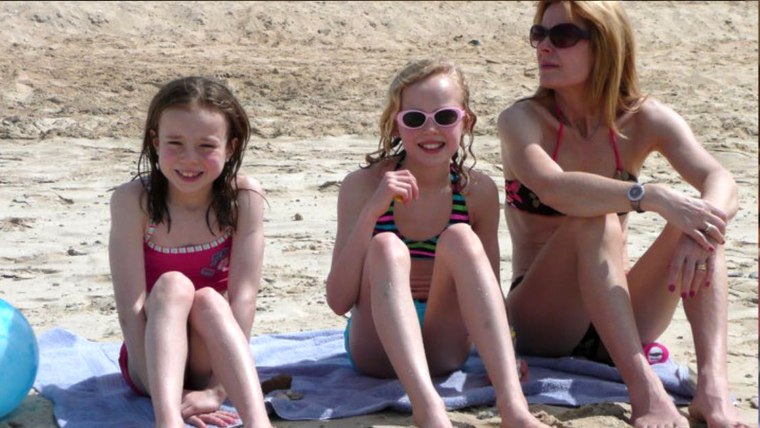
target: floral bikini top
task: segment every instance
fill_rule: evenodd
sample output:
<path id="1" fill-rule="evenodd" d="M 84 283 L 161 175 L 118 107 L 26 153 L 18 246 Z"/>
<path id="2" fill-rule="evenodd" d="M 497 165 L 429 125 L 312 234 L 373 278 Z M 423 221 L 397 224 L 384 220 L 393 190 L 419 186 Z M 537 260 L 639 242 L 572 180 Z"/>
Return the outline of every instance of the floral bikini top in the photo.
<path id="1" fill-rule="evenodd" d="M 507 204 L 522 211 L 547 216 L 561 216 L 566 215 L 547 205 L 542 203 L 536 194 L 516 179 L 514 180 L 505 180 L 506 200 Z M 616 170 L 613 178 L 622 181 L 638 182 L 637 176 L 623 170 L 618 148 L 616 135 L 612 129 L 609 130 L 610 140 L 614 152 L 616 165 Z M 564 125 L 561 120 L 561 112 L 558 110 L 560 121 L 555 148 L 552 155 L 552 159 L 556 162 L 564 130 Z M 618 213 L 618 215 L 623 215 L 627 213 Z"/>

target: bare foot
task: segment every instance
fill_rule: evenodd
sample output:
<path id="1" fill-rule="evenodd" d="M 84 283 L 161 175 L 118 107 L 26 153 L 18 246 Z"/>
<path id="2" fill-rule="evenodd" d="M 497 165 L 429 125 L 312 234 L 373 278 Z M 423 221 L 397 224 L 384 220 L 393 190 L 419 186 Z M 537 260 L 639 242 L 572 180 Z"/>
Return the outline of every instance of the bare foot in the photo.
<path id="1" fill-rule="evenodd" d="M 705 422 L 709 428 L 749 428 L 749 425 L 743 423 L 738 421 L 736 415 L 734 407 L 728 398 L 724 398 L 716 396 L 706 398 L 707 394 L 698 394 L 689 407 L 689 413 L 691 417 L 701 422 Z"/>
<path id="2" fill-rule="evenodd" d="M 522 411 L 518 410 L 516 411 L 512 411 L 511 414 L 506 417 L 502 415 L 501 428 L 550 428 L 549 426 L 543 423 L 531 414 L 527 407 Z"/>
<path id="3" fill-rule="evenodd" d="M 431 408 L 427 408 L 419 410 L 413 408 L 412 416 L 416 426 L 420 428 L 454 428 L 450 420 L 449 420 L 442 401 L 441 401 L 439 406 L 435 406 Z"/>
<path id="4" fill-rule="evenodd" d="M 632 418 L 633 420 L 633 426 L 636 428 L 689 428 L 689 423 L 687 419 L 679 413 L 677 411 L 675 414 L 663 413 L 648 413 L 641 416 Z"/>
<path id="5" fill-rule="evenodd" d="M 415 425 L 421 428 L 454 428 L 451 422 L 448 418 L 444 412 L 444 416 L 436 415 L 430 415 L 425 418 L 419 418 L 419 419 L 415 416 L 413 416 L 413 420 L 415 421 Z"/>
<path id="6" fill-rule="evenodd" d="M 689 428 L 689 421 L 678 411 L 673 403 L 666 394 L 663 399 L 655 399 L 642 409 L 639 405 L 633 408 L 632 421 L 635 428 Z"/>
<path id="7" fill-rule="evenodd" d="M 530 416 L 531 417 L 514 422 L 509 422 L 502 420 L 501 425 L 500 423 L 501 428 L 552 428 L 548 425 L 544 424 L 534 417 Z"/>

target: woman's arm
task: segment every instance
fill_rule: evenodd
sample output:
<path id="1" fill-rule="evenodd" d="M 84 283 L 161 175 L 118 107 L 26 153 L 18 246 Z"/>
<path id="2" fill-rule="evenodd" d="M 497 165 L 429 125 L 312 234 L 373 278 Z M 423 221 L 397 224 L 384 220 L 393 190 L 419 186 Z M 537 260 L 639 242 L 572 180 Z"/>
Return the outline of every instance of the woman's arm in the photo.
<path id="1" fill-rule="evenodd" d="M 524 184 L 537 194 L 542 202 L 568 215 L 580 217 L 593 217 L 610 213 L 631 211 L 631 205 L 626 194 L 633 184 L 585 172 L 566 172 L 553 160 L 539 144 L 544 137 L 537 115 L 527 103 L 518 103 L 504 111 L 499 118 L 499 129 L 505 173 L 509 170 Z M 645 184 L 646 195 L 641 202 L 642 209 L 655 212 L 687 234 L 705 248 L 709 248 L 710 244 L 699 230 L 709 223 L 722 232 L 725 228 L 725 213 L 710 202 L 697 198 L 692 198 L 660 184 Z M 650 127 L 649 123 L 641 123 L 646 118 L 636 117 L 638 127 Z M 677 140 L 668 144 L 684 148 L 683 141 Z M 684 172 L 684 165 L 674 165 L 679 173 Z M 688 153 L 694 152 L 693 147 L 684 151 Z M 648 137 L 654 131 L 646 130 Z"/>
<path id="2" fill-rule="evenodd" d="M 578 217 L 591 217 L 604 215 L 609 213 L 630 211 L 631 207 L 626 195 L 631 184 L 589 173 L 564 171 L 551 157 L 541 145 L 545 137 L 542 120 L 531 106 L 526 101 L 512 105 L 499 116 L 498 129 L 501 145 L 501 151 L 505 174 L 509 171 L 523 184 L 532 190 L 542 202 L 565 214 Z"/>
<path id="3" fill-rule="evenodd" d="M 702 198 L 723 211 L 728 219 L 733 218 L 738 210 L 737 186 L 731 174 L 699 144 L 690 128 L 683 118 L 670 108 L 654 100 L 649 99 L 642 107 L 641 113 L 645 121 L 649 124 L 648 128 L 656 133 L 655 149 L 664 155 L 667 160 L 683 178 L 687 182 L 700 192 Z"/>
<path id="4" fill-rule="evenodd" d="M 722 223 L 708 223 L 717 227 L 704 230 L 705 222 L 695 225 L 699 235 L 695 238 L 692 233 L 685 233 L 691 240 L 682 235 L 669 265 L 668 284 L 680 284 L 680 295 L 694 296 L 705 284 L 714 279 L 713 274 L 716 263 L 715 246 L 725 243 L 726 222 L 735 215 L 738 209 L 738 201 L 736 184 L 731 174 L 698 143 L 691 130 L 682 117 L 666 106 L 654 100 L 650 100 L 642 106 L 641 116 L 647 127 L 654 135 L 655 149 L 663 154 L 677 172 L 690 184 L 700 192 L 701 198 L 711 206 L 715 207 L 716 213 L 722 218 Z M 695 267 L 704 263 L 706 270 Z M 709 245 L 706 251 L 703 241 Z"/>
<path id="5" fill-rule="evenodd" d="M 140 181 L 132 181 L 118 187 L 113 193 L 110 204 L 111 218 L 111 227 L 109 241 L 109 260 L 118 317 L 130 357 L 130 366 L 136 369 L 140 382 L 147 382 L 147 370 L 145 356 L 145 334 L 146 320 L 145 309 L 146 291 L 143 246 L 143 239 L 146 216 L 141 207 L 141 201 L 143 197 L 143 189 Z"/>
<path id="6" fill-rule="evenodd" d="M 262 276 L 262 270 L 265 242 L 263 230 L 263 217 L 264 193 L 259 183 L 253 178 L 240 176 L 238 180 L 238 210 L 237 227 L 234 234 L 230 260 L 227 297 L 233 314 L 246 338 L 250 337 L 255 316 L 257 296 Z"/>

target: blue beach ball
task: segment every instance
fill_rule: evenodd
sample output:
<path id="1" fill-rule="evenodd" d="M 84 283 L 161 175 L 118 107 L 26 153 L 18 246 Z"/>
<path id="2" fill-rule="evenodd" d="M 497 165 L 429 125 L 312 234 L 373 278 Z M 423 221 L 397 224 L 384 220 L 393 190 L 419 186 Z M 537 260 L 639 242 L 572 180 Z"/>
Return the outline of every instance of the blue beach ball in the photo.
<path id="1" fill-rule="evenodd" d="M 39 353 L 37 341 L 31 326 L 21 312 L 5 301 L 0 298 L 0 419 L 12 412 L 23 400 L 29 392 L 36 377 L 39 361 Z"/>

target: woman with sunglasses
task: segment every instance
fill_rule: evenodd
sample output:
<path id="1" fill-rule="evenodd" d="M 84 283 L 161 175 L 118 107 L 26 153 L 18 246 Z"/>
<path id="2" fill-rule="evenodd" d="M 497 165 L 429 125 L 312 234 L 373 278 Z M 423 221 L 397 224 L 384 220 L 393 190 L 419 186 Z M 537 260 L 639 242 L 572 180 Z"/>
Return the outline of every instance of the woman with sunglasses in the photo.
<path id="1" fill-rule="evenodd" d="M 498 122 L 507 192 L 505 214 L 513 246 L 513 283 L 505 304 L 517 334 L 516 346 L 519 353 L 547 356 L 573 355 L 614 363 L 629 389 L 635 427 L 688 426 L 688 421 L 678 411 L 651 368 L 650 348 L 665 349 L 654 342 L 669 324 L 681 299 L 694 336 L 699 371 L 696 394 L 688 412 L 712 427 L 739 427 L 728 393 L 726 359 L 727 313 L 727 275 L 724 249 L 726 225 L 738 210 L 736 185 L 730 174 L 701 146 L 684 120 L 668 107 L 640 93 L 635 65 L 633 32 L 620 2 L 568 2 L 540 1 L 530 33 L 531 44 L 535 49 L 540 72 L 540 87 L 532 97 L 518 101 L 501 114 Z M 653 211 L 668 223 L 644 254 L 630 267 L 626 250 L 627 212 Z M 662 183 L 639 183 L 636 177 L 650 153 L 659 151 L 670 163 L 677 173 L 701 195 L 692 198 Z"/>
<path id="2" fill-rule="evenodd" d="M 338 227 L 331 268 L 327 281 L 327 301 L 332 310 L 339 315 L 352 311 L 346 330 L 346 348 L 352 367 L 365 374 L 378 377 L 398 377 L 410 398 L 415 425 L 422 427 L 451 427 L 443 403 L 430 378 L 454 371 L 466 361 L 473 342 L 479 351 L 495 389 L 503 427 L 545 427 L 532 416 L 522 393 L 498 277 L 499 267 L 498 231 L 499 211 L 497 186 L 487 175 L 463 166 L 471 151 L 476 117 L 469 107 L 469 91 L 461 71 L 449 61 L 423 60 L 411 63 L 398 73 L 390 87 L 386 107 L 381 117 L 379 149 L 366 156 L 367 165 L 349 174 L 343 181 L 338 198 Z"/>

